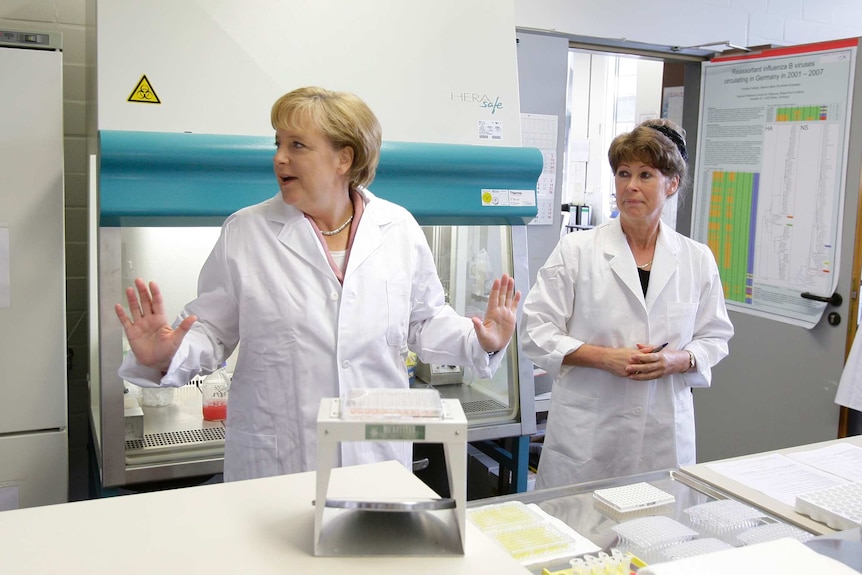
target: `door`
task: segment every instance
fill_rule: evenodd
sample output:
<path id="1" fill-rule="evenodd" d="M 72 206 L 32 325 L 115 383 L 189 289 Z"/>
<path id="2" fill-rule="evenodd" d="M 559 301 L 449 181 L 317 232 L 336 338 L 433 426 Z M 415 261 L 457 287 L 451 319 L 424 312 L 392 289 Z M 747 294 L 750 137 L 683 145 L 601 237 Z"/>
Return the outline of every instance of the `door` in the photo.
<path id="1" fill-rule="evenodd" d="M 0 383 L 0 509 L 34 506 L 67 501 L 67 452 L 66 361 L 62 101 L 62 56 L 59 51 L 0 47 L 0 77 L 10 79 L 0 91 L 0 364 L 4 368 Z M 27 33 L 28 38 L 36 41 L 49 35 Z M 0 41 L 7 42 L 14 33 L 3 32 Z"/>
<path id="2" fill-rule="evenodd" d="M 730 311 L 736 334 L 730 343 L 730 355 L 714 369 L 712 388 L 695 390 L 698 461 L 707 461 L 837 438 L 840 408 L 833 402 L 844 364 L 849 331 L 855 328 L 858 269 L 854 271 L 854 254 L 862 145 L 860 138 L 862 107 L 858 88 L 853 85 L 853 78 L 860 78 L 857 57 L 855 64 L 846 66 L 850 73 L 849 96 L 832 92 L 822 99 L 824 115 L 846 111 L 850 137 L 847 143 L 843 212 L 834 219 L 841 224 L 836 234 L 841 246 L 840 255 L 834 267 L 837 283 L 834 292 L 842 296 L 841 305 L 826 304 L 822 317 L 811 329 L 748 313 Z M 821 168 L 827 153 L 820 147 L 815 155 L 782 158 L 779 168 L 786 179 L 780 185 L 788 187 L 806 176 L 802 167 Z M 766 76 L 784 64 L 777 59 L 752 60 L 738 70 L 750 70 L 751 85 L 779 85 L 788 81 Z M 790 47 L 782 50 L 815 54 L 818 44 L 807 47 Z M 777 186 L 764 187 L 759 199 L 769 202 Z M 791 110 L 802 106 L 791 93 L 786 99 Z M 820 191 L 813 186 L 805 189 L 806 194 L 820 198 Z M 700 130 L 715 130 L 716 126 L 701 121 Z M 786 90 L 805 91 L 805 83 Z M 752 247 L 757 257 L 765 257 L 759 247 Z M 772 257 L 777 257 L 781 246 L 775 245 Z M 855 52 L 858 42 L 852 39 L 850 49 Z M 765 167 L 757 173 L 762 179 L 767 171 Z M 730 283 L 723 275 L 726 293 Z M 774 99 L 783 97 L 776 88 Z M 701 109 L 701 119 L 709 116 Z"/>
<path id="3" fill-rule="evenodd" d="M 28 50 L 0 46 L 0 77 L 13 79 L 0 90 L 0 364 L 3 368 L 0 390 L 0 435 L 37 430 L 66 428 L 66 365 L 62 99 L 62 54 L 53 50 Z"/>

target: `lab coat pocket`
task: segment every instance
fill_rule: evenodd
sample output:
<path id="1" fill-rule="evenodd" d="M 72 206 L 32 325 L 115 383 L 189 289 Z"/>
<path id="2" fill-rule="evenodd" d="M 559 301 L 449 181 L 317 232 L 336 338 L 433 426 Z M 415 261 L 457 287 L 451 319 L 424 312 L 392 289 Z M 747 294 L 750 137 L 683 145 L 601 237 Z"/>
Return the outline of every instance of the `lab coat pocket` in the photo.
<path id="1" fill-rule="evenodd" d="M 386 338 L 388 345 L 399 347 L 406 345 L 407 340 L 410 309 L 411 283 L 403 281 L 387 281 L 386 286 L 386 292 L 388 321 L 386 331 Z"/>
<path id="2" fill-rule="evenodd" d="M 697 317 L 698 303 L 687 303 L 669 302 L 667 305 L 667 328 L 670 341 L 679 341 L 680 345 L 684 345 L 692 340 Z"/>
<path id="3" fill-rule="evenodd" d="M 233 428 L 227 428 L 225 435 L 225 463 L 224 476 L 226 481 L 231 481 L 262 477 L 272 476 L 280 474 L 278 459 L 277 435 L 255 434 L 249 433 Z"/>
<path id="4" fill-rule="evenodd" d="M 552 389 L 552 405 L 548 420 L 548 425 L 553 427 L 552 439 L 549 443 L 546 436 L 546 446 L 562 454 L 576 462 L 583 463 L 594 458 L 594 442 L 598 416 L 599 397 L 581 394 L 563 385 L 557 384 Z"/>

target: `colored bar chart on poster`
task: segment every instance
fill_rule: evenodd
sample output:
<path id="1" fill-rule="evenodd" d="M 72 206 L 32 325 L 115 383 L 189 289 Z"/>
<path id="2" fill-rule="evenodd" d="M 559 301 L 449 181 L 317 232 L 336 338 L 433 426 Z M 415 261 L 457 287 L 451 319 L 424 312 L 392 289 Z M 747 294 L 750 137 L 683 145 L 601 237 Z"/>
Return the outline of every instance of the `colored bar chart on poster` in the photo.
<path id="1" fill-rule="evenodd" d="M 759 177 L 757 173 L 714 171 L 712 175 L 712 187 L 708 237 L 707 244 L 715 255 L 721 276 L 726 300 L 744 303 L 751 303 L 751 280 L 753 273 L 753 260 L 752 241 L 757 223 L 752 216 L 756 212 L 757 192 Z"/>
<path id="2" fill-rule="evenodd" d="M 808 122 L 815 121 L 827 121 L 831 115 L 828 112 L 829 106 L 818 106 L 778 107 L 771 116 L 775 122 L 793 122 L 804 121 Z"/>
<path id="3" fill-rule="evenodd" d="M 850 101 L 855 65 L 857 39 L 770 50 L 757 54 L 718 58 L 703 65 L 697 160 L 694 178 L 693 237 L 707 244 L 715 255 L 729 309 L 811 328 L 818 322 L 827 304 L 800 297 L 803 292 L 831 296 L 837 283 L 845 172 L 849 135 Z"/>

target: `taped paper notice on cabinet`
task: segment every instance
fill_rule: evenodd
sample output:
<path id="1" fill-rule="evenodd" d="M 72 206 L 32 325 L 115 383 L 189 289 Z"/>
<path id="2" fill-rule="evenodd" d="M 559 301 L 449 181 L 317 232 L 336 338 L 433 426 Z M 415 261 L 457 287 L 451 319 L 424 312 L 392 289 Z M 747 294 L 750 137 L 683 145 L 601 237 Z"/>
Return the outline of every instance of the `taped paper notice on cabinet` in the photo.
<path id="1" fill-rule="evenodd" d="M 536 194 L 534 190 L 519 190 L 497 189 L 482 189 L 481 194 L 482 206 L 532 206 L 536 205 Z"/>
<path id="2" fill-rule="evenodd" d="M 10 307 L 10 252 L 9 231 L 8 226 L 0 226 L 0 308 L 6 308 Z"/>
<path id="3" fill-rule="evenodd" d="M 479 120 L 478 129 L 478 136 L 480 140 L 503 140 L 503 125 L 501 121 Z"/>
<path id="4" fill-rule="evenodd" d="M 523 146 L 538 148 L 543 154 L 543 169 L 537 183 L 536 196 L 536 201 L 538 205 L 537 215 L 528 225 L 552 225 L 554 213 L 559 210 L 559 202 L 554 200 L 554 194 L 556 186 L 557 146 L 558 134 L 557 130 L 558 118 L 554 115 L 525 114 L 521 114 L 521 137 Z"/>

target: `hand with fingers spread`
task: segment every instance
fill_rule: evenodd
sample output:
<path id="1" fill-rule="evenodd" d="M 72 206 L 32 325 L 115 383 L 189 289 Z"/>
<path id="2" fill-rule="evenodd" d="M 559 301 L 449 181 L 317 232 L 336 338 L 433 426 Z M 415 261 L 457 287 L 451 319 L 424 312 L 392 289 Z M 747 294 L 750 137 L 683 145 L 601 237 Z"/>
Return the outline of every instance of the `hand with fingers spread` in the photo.
<path id="1" fill-rule="evenodd" d="M 233 369 L 225 426 L 224 479 L 230 481 L 315 470 L 318 414 L 320 400 L 367 388 L 409 389 L 407 362 L 411 352 L 427 363 L 462 366 L 481 379 L 492 379 L 502 363 L 487 356 L 507 347 L 515 331 L 521 297 L 512 278 L 504 274 L 493 281 L 484 317 L 468 318 L 449 305 L 427 236 L 413 216 L 401 206 L 377 196 L 368 188 L 374 180 L 382 142 L 382 129 L 372 110 L 356 95 L 306 85 L 278 97 L 270 111 L 275 146 L 273 169 L 280 193 L 235 212 L 224 220 L 218 237 L 198 276 L 196 297 L 185 304 L 178 319 L 170 317 L 158 285 L 138 279 L 127 291 L 128 308 L 115 307 L 131 347 L 117 373 L 124 380 L 139 386 L 183 386 L 228 360 Z M 341 446 L 342 461 L 348 465 L 396 460 L 412 468 L 411 442 L 381 442 L 371 449 L 364 442 L 347 442 Z M 458 261 L 464 254 L 460 249 L 438 256 Z"/>
<path id="2" fill-rule="evenodd" d="M 139 363 L 163 371 L 167 369 L 182 340 L 196 320 L 194 316 L 186 317 L 176 329 L 172 328 L 164 312 L 163 297 L 157 284 L 152 281 L 147 285 L 142 279 L 136 278 L 134 287 L 127 287 L 126 292 L 129 308 L 130 318 L 120 304 L 115 305 L 115 311 L 123 327 L 131 349 Z"/>
<path id="3" fill-rule="evenodd" d="M 495 279 L 490 292 L 484 320 L 476 317 L 472 318 L 477 337 L 483 349 L 490 353 L 497 352 L 508 344 L 514 332 L 516 325 L 517 308 L 521 297 L 521 292 L 514 289 L 514 279 L 505 273 L 499 278 Z"/>

